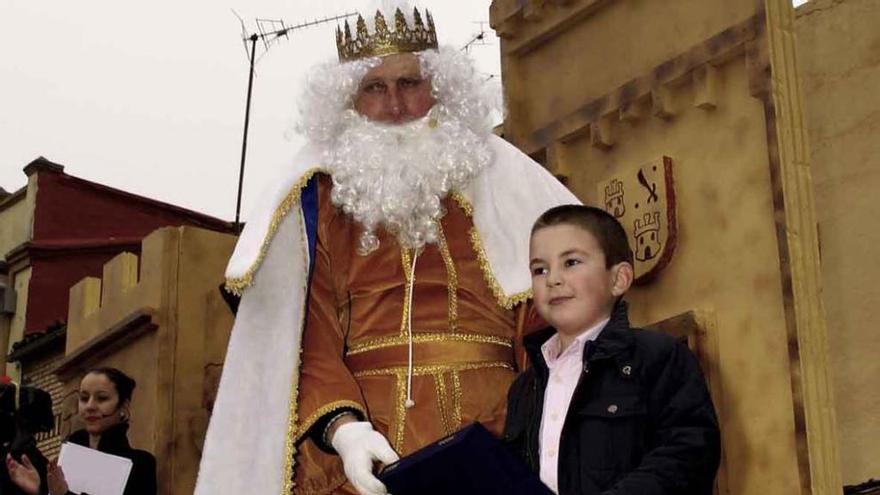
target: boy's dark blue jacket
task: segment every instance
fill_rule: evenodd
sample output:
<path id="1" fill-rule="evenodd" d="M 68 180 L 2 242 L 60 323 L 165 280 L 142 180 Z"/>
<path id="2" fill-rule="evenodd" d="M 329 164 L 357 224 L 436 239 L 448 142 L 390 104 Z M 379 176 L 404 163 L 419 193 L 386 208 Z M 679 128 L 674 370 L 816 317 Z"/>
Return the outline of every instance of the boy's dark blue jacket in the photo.
<path id="1" fill-rule="evenodd" d="M 560 495 L 711 495 L 720 454 L 720 436 L 715 412 L 696 358 L 685 345 L 662 333 L 630 328 L 625 301 L 615 305 L 609 322 L 594 342 L 588 342 L 585 348 L 583 370 L 573 395 L 562 431 L 559 449 L 558 489 Z M 519 376 L 510 388 L 504 439 L 537 473 L 539 466 L 539 436 L 544 396 L 549 372 L 539 347 L 556 332 L 552 327 L 527 336 L 523 341 L 532 366 Z"/>

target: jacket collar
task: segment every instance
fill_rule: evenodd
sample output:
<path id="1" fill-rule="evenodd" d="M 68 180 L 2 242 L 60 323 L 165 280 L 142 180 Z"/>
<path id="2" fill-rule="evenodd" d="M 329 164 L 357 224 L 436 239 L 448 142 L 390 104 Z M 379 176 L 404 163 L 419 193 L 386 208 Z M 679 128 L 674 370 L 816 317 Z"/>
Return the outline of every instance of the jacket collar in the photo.
<path id="1" fill-rule="evenodd" d="M 620 299 L 614 306 L 608 323 L 594 342 L 585 349 L 584 358 L 585 362 L 593 362 L 604 359 L 614 359 L 634 345 L 634 338 L 630 328 L 628 316 L 628 304 Z"/>
<path id="2" fill-rule="evenodd" d="M 127 438 L 128 423 L 120 423 L 109 428 L 101 434 L 97 450 L 107 453 L 126 453 L 132 449 Z M 89 433 L 84 429 L 75 432 L 70 435 L 69 441 L 76 444 L 89 447 Z"/>
<path id="3" fill-rule="evenodd" d="M 588 342 L 584 352 L 584 362 L 594 362 L 599 360 L 615 358 L 633 345 L 633 334 L 629 331 L 630 327 L 628 316 L 628 304 L 620 299 L 613 308 L 608 322 L 595 341 Z M 523 344 L 529 358 L 535 367 L 543 373 L 547 369 L 540 347 L 556 333 L 556 328 L 548 327 L 524 337 Z"/>

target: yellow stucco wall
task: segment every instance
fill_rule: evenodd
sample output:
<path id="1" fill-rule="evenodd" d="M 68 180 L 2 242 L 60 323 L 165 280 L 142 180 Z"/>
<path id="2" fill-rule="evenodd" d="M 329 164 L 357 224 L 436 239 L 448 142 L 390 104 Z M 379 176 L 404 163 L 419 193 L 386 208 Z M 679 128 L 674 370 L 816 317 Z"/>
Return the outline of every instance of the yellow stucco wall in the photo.
<path id="1" fill-rule="evenodd" d="M 876 229 L 877 207 L 875 202 L 880 191 L 880 30 L 880 3 L 874 0 L 812 0 L 798 10 L 796 27 L 809 134 L 820 234 L 824 296 L 828 320 L 829 344 L 841 449 L 841 460 L 844 482 L 851 485 L 880 475 L 880 334 L 872 325 L 880 295 L 876 260 L 880 252 L 880 230 Z"/>
<path id="2" fill-rule="evenodd" d="M 0 211 L 0 260 L 4 260 L 7 254 L 15 248 L 32 239 L 33 217 L 37 186 L 36 173 L 29 178 L 26 190 L 15 193 L 24 195 L 22 197 L 8 198 L 6 203 Z M 0 327 L 0 342 L 2 342 L 2 351 L 7 355 L 11 350 L 11 345 L 22 339 L 25 322 L 25 316 L 31 271 L 30 267 L 11 266 L 8 281 L 16 292 L 16 304 L 15 313 L 8 319 L 4 316 L 0 316 L 5 321 Z M 4 358 L 1 371 L 17 380 L 20 378 L 17 364 L 7 364 Z"/>
<path id="3" fill-rule="evenodd" d="M 828 368 L 816 356 L 824 357 L 824 320 L 817 292 L 811 215 L 813 198 L 798 187 L 810 178 L 801 174 L 800 96 L 796 90 L 798 74 L 790 69 L 795 56 L 784 34 L 791 19 L 790 3 L 775 0 L 642 2 L 582 0 L 559 2 L 494 0 L 492 14 L 493 27 L 502 35 L 502 65 L 509 112 L 504 136 L 534 156 L 545 158 L 548 169 L 567 178 L 567 185 L 587 204 L 603 204 L 595 187 L 612 176 L 668 155 L 673 161 L 679 240 L 670 265 L 653 281 L 630 291 L 631 317 L 637 325 L 656 322 L 690 310 L 708 311 L 716 320 L 704 336 L 710 368 L 718 367 L 719 385 L 712 393 L 721 416 L 726 475 L 721 493 L 745 495 L 816 493 L 839 489 L 833 414 L 821 414 Z"/>
<path id="4" fill-rule="evenodd" d="M 626 165 L 638 165 L 664 155 L 673 158 L 680 239 L 671 265 L 650 285 L 635 288 L 628 294 L 633 322 L 644 325 L 693 309 L 714 309 L 717 321 L 715 340 L 723 399 L 717 405 L 721 414 L 730 494 L 796 493 L 798 489 L 790 376 L 777 243 L 774 227 L 772 198 L 761 102 L 750 96 L 744 58 L 739 58 L 719 68 L 722 95 L 715 110 L 705 111 L 691 107 L 692 90 L 687 86 L 673 93 L 681 109 L 672 122 L 648 118 L 631 127 L 622 123 L 616 130 L 616 144 L 611 152 L 601 151 L 582 139 L 563 149 L 571 189 L 587 204 L 601 204 L 603 198 L 597 198 L 595 183 Z"/>
<path id="5" fill-rule="evenodd" d="M 175 494 L 188 495 L 194 490 L 200 456 L 209 418 L 205 404 L 206 394 L 213 396 L 215 391 L 209 370 L 210 365 L 222 362 L 233 321 L 233 314 L 223 301 L 219 289 L 224 280 L 224 271 L 236 240 L 234 236 L 200 229 L 184 228 L 181 232 L 179 248 L 179 275 L 177 288 L 176 348 L 175 378 L 173 386 L 174 402 L 174 417 L 172 439 L 174 462 L 172 474 Z M 212 352 L 219 347 L 221 353 L 219 361 Z"/>
<path id="6" fill-rule="evenodd" d="M 85 278 L 70 290 L 66 351 L 67 357 L 79 351 L 122 321 L 134 311 L 146 310 L 154 315 L 153 322 L 161 326 L 167 317 L 161 310 L 164 289 L 175 279 L 176 265 L 176 242 L 160 230 L 144 239 L 142 246 L 143 266 L 138 274 L 138 258 L 129 253 L 122 253 L 106 264 L 101 278 Z M 118 367 L 138 381 L 131 405 L 132 427 L 128 434 L 133 446 L 159 454 L 162 435 L 156 430 L 157 415 L 166 413 L 165 408 L 168 398 L 160 397 L 159 382 L 167 362 L 159 356 L 161 334 L 157 331 L 145 333 L 109 354 L 89 356 L 79 362 L 72 372 L 61 377 L 66 389 L 65 408 L 62 419 L 67 422 L 63 430 L 67 433 L 83 427 L 76 415 L 77 408 L 75 394 L 84 369 L 103 366 Z"/>
<path id="7" fill-rule="evenodd" d="M 63 378 L 70 398 L 78 385 L 82 369 L 97 366 L 115 366 L 127 372 L 139 382 L 132 406 L 132 426 L 129 436 L 134 446 L 151 451 L 157 457 L 160 494 L 191 494 L 194 487 L 202 445 L 208 421 L 205 396 L 212 393 L 213 373 L 222 361 L 233 318 L 218 289 L 223 280 L 223 272 L 235 242 L 234 236 L 188 227 L 166 227 L 153 232 L 143 240 L 141 259 L 127 253 L 118 256 L 105 265 L 102 279 L 85 278 L 71 289 L 66 355 L 74 356 L 83 349 L 90 349 Z M 156 328 L 117 345 L 95 347 L 94 342 L 134 315 L 148 313 Z M 75 418 L 76 404 L 70 401 L 65 418 L 71 430 L 80 426 Z"/>
<path id="8" fill-rule="evenodd" d="M 13 198 L 6 207 L 0 210 L 0 259 L 4 256 L 11 250 L 30 239 L 30 226 L 32 222 L 33 214 L 32 206 L 24 196 L 22 199 Z"/>
<path id="9" fill-rule="evenodd" d="M 27 267 L 10 275 L 12 279 L 12 285 L 16 293 L 16 303 L 15 312 L 10 321 L 7 346 L 10 346 L 4 351 L 8 354 L 11 350 L 11 346 L 22 339 L 25 325 L 29 282 L 31 277 L 31 268 Z M 8 363 L 6 367 L 5 373 L 14 379 L 18 380 L 20 379 L 18 367 L 18 363 Z"/>
<path id="10" fill-rule="evenodd" d="M 506 68 L 505 81 L 516 85 L 516 89 L 507 93 L 511 110 L 510 121 L 517 122 L 510 130 L 516 135 L 521 129 L 535 129 L 574 109 L 584 102 L 617 87 L 645 69 L 659 64 L 678 54 L 681 49 L 698 43 L 730 25 L 746 19 L 753 11 L 753 3 L 740 1 L 720 2 L 707 2 L 703 0 L 680 0 L 673 2 L 640 2 L 614 1 L 601 8 L 586 22 L 573 24 L 565 35 L 549 39 L 537 49 L 515 57 Z M 536 26 L 549 21 L 551 8 L 547 8 L 547 19 L 535 22 Z M 511 47 L 518 42 L 515 38 L 506 44 Z"/>

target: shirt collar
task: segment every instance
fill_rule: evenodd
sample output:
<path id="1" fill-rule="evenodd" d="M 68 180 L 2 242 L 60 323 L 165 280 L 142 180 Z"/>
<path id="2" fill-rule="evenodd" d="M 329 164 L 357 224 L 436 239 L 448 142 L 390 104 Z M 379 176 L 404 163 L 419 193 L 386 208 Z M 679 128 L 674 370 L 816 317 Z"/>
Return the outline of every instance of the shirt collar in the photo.
<path id="1" fill-rule="evenodd" d="M 593 341 L 598 337 L 605 325 L 609 322 L 610 318 L 605 318 L 578 335 L 572 343 L 564 352 L 560 352 L 561 342 L 558 332 L 556 333 L 541 346 L 541 352 L 548 366 L 552 366 L 559 358 L 576 352 L 578 357 L 582 357 L 584 347 L 588 341 Z"/>

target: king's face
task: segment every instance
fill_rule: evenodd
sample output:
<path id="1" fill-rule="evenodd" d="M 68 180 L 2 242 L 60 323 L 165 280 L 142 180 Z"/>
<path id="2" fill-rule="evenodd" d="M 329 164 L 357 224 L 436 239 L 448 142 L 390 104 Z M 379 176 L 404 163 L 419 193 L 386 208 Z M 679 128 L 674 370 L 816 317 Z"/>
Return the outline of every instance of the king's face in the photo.
<path id="1" fill-rule="evenodd" d="M 400 124 L 424 117 L 435 104 L 430 80 L 422 76 L 418 57 L 411 53 L 392 54 L 383 58 L 381 64 L 369 70 L 362 80 L 358 88 L 354 105 L 356 111 L 372 121 L 388 124 Z"/>

